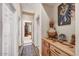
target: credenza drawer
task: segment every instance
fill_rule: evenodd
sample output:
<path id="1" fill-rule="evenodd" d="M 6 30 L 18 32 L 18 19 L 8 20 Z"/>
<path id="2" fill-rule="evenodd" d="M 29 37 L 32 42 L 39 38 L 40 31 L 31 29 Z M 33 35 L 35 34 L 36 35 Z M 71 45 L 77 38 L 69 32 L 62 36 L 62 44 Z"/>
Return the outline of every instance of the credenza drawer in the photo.
<path id="1" fill-rule="evenodd" d="M 67 56 L 69 55 L 59 49 L 53 46 L 50 46 L 50 55 L 53 56 Z"/>

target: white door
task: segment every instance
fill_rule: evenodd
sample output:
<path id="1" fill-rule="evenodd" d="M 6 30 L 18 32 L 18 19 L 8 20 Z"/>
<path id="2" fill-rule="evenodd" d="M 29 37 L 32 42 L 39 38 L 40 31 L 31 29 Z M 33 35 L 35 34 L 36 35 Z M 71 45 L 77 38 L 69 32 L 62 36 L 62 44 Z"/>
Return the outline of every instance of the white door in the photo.
<path id="1" fill-rule="evenodd" d="M 11 56 L 14 55 L 15 52 L 15 48 L 14 47 L 17 47 L 13 45 L 17 45 L 15 44 L 16 35 L 17 33 L 15 33 L 15 29 L 18 29 L 16 28 L 17 25 L 16 25 L 15 20 L 17 20 L 17 19 L 15 19 L 16 17 L 15 17 L 16 16 L 15 13 L 12 12 L 6 4 L 3 4 L 3 14 L 2 17 L 3 17 L 2 23 L 3 23 L 3 34 L 2 34 L 2 39 L 4 40 L 2 41 L 2 55 L 4 55 L 4 56 L 10 56 L 11 55 Z M 16 25 L 16 26 L 15 26 Z"/>

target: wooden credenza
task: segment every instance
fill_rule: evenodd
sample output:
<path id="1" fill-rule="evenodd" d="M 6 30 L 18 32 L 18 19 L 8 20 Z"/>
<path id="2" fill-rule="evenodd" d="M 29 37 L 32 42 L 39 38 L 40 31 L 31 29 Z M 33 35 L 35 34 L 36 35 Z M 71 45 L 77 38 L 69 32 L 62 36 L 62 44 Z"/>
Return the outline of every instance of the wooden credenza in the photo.
<path id="1" fill-rule="evenodd" d="M 64 45 L 61 43 L 57 41 L 58 42 L 55 42 L 51 40 L 44 38 L 42 40 L 42 55 L 45 56 L 74 56 L 75 54 L 75 48 L 74 47 L 72 48 L 68 46 Z"/>

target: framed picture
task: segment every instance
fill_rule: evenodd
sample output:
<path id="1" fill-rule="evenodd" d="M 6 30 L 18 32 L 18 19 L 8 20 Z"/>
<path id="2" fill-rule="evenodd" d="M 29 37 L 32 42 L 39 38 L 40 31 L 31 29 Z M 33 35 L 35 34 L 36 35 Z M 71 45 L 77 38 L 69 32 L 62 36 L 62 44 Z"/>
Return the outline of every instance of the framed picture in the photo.
<path id="1" fill-rule="evenodd" d="M 71 24 L 71 19 L 72 15 L 75 10 L 75 4 L 73 3 L 63 3 L 59 5 L 58 8 L 58 25 L 60 26 L 64 25 L 68 25 Z"/>

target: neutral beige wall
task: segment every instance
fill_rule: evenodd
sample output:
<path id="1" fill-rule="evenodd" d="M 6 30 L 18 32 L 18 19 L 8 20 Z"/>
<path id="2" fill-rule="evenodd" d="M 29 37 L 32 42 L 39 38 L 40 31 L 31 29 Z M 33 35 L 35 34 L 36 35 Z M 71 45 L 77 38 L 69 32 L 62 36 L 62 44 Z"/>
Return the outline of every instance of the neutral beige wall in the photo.
<path id="1" fill-rule="evenodd" d="M 48 37 L 47 32 L 49 28 L 49 20 L 50 20 L 48 15 L 46 11 L 43 6 L 42 4 L 41 9 L 41 24 L 42 22 L 41 26 L 42 32 L 42 37 L 47 37 L 47 35 Z"/>
<path id="2" fill-rule="evenodd" d="M 48 20 L 52 19 L 54 14 L 53 15 L 54 10 L 53 12 L 53 6 L 49 6 L 45 4 L 42 4 L 46 13 L 47 13 L 47 15 L 50 19 Z"/>
<path id="3" fill-rule="evenodd" d="M 72 34 L 76 33 L 75 32 L 75 16 L 71 17 L 71 24 L 69 25 L 58 26 L 58 8 L 59 4 L 55 4 L 57 5 L 54 5 L 53 12 L 54 16 L 53 14 L 53 18 L 55 22 L 56 29 L 58 33 L 59 34 L 63 33 L 64 34 L 67 36 L 67 40 L 70 41 Z"/>
<path id="4" fill-rule="evenodd" d="M 76 14 L 75 12 L 76 18 L 75 27 L 76 39 L 76 44 L 75 48 L 77 48 L 75 50 L 77 51 L 74 53 L 77 53 L 75 54 L 79 56 L 79 12 L 78 14 L 79 10 L 79 4 L 76 4 Z"/>

